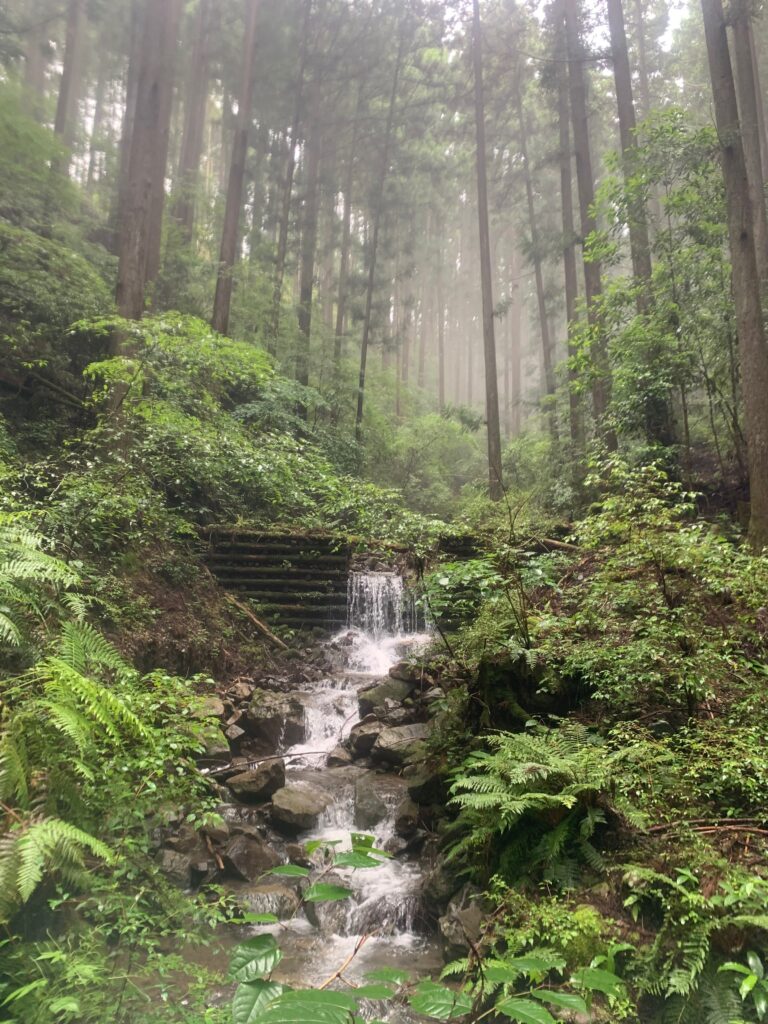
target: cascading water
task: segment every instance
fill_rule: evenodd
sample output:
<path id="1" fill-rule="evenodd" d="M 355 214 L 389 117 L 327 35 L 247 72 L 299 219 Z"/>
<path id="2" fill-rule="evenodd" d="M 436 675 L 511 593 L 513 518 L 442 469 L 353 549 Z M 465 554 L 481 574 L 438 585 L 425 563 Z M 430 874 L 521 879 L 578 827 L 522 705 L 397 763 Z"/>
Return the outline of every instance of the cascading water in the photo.
<path id="1" fill-rule="evenodd" d="M 302 743 L 285 750 L 288 785 L 317 787 L 333 798 L 314 830 L 297 836 L 300 843 L 315 840 L 345 845 L 353 831 L 374 834 L 376 848 L 402 850 L 404 844 L 396 839 L 395 812 L 407 794 L 406 781 L 393 774 L 356 765 L 327 768 L 326 755 L 345 737 L 358 717 L 358 692 L 387 675 L 390 667 L 429 638 L 416 632 L 415 607 L 401 576 L 393 572 L 353 573 L 350 577 L 348 591 L 348 628 L 332 639 L 327 653 L 339 666 L 301 696 L 305 709 L 305 735 Z M 312 926 L 303 917 L 294 919 L 281 930 L 280 942 L 285 954 L 280 973 L 284 980 L 306 984 L 321 983 L 349 956 L 362 936 L 369 937 L 347 972 L 347 977 L 361 979 L 365 973 L 385 965 L 425 972 L 435 969 L 439 963 L 434 942 L 420 930 L 422 874 L 418 862 L 402 853 L 384 861 L 379 868 L 359 871 L 339 870 L 333 872 L 355 893 L 348 901 L 319 908 Z M 366 792 L 381 810 L 373 826 L 364 815 Z M 381 1019 L 381 1006 L 374 1015 Z"/>

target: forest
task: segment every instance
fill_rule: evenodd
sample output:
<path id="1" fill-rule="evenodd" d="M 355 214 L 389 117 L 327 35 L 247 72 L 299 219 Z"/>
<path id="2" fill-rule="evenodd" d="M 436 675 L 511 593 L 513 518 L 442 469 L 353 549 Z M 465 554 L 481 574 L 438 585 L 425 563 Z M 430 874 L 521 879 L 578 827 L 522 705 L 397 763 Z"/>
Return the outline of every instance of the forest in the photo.
<path id="1" fill-rule="evenodd" d="M 0 1020 L 15 1024 L 501 1024 L 753 1024 L 768 1020 L 768 255 L 768 21 L 762 0 L 112 0 L 0 0 Z"/>

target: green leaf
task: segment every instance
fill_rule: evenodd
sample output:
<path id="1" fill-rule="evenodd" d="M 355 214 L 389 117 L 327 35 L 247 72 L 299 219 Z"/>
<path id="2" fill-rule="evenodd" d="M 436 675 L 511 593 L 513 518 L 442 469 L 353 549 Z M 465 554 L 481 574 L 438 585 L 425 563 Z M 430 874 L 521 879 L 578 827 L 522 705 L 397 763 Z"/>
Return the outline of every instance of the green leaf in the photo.
<path id="1" fill-rule="evenodd" d="M 367 854 L 353 851 L 339 854 L 334 858 L 334 867 L 375 868 L 381 866 L 381 860 Z"/>
<path id="2" fill-rule="evenodd" d="M 62 1013 L 80 1013 L 80 1004 L 75 998 L 66 996 L 53 1000 L 48 1006 L 48 1011 L 55 1015 Z"/>
<path id="3" fill-rule="evenodd" d="M 254 1024 L 263 1009 L 283 992 L 283 986 L 277 983 L 258 979 L 252 982 L 239 985 L 234 996 L 232 1006 L 232 1024 Z"/>
<path id="4" fill-rule="evenodd" d="M 356 999 L 382 1000 L 388 999 L 394 995 L 396 990 L 389 985 L 382 983 L 361 986 L 355 989 L 353 994 Z"/>
<path id="5" fill-rule="evenodd" d="M 270 874 L 288 877 L 308 877 L 310 873 L 309 869 L 293 864 L 287 864 L 285 865 L 281 865 L 271 869 Z"/>
<path id="6" fill-rule="evenodd" d="M 472 1004 L 468 996 L 461 992 L 454 992 L 445 987 L 430 981 L 420 983 L 409 1000 L 410 1006 L 418 1013 L 433 1017 L 439 1020 L 451 1020 L 466 1014 L 471 1010 Z"/>
<path id="7" fill-rule="evenodd" d="M 379 981 L 390 982 L 396 985 L 404 985 L 412 979 L 410 973 L 398 969 L 383 967 L 367 973 L 365 977 L 372 980 Z"/>
<path id="8" fill-rule="evenodd" d="M 230 975 L 236 981 L 245 983 L 254 981 L 271 972 L 280 961 L 282 957 L 282 953 L 272 935 L 262 935 L 247 940 L 240 944 L 234 949 L 230 965 Z"/>
<path id="9" fill-rule="evenodd" d="M 307 902 L 319 902 L 336 901 L 345 899 L 352 895 L 352 890 L 344 887 L 325 883 L 317 883 L 310 886 L 304 894 L 303 899 Z"/>
<path id="10" fill-rule="evenodd" d="M 545 1007 L 528 999 L 521 997 L 511 997 L 499 1001 L 495 1007 L 496 1011 L 521 1024 L 556 1024 L 555 1020 Z"/>
<path id="11" fill-rule="evenodd" d="M 530 995 L 539 1000 L 548 1004 L 580 1013 L 587 1014 L 589 1009 L 582 997 L 572 993 L 539 989 L 531 991 Z"/>
<path id="12" fill-rule="evenodd" d="M 735 962 L 727 962 L 718 967 L 718 973 L 725 971 L 734 972 L 747 976 L 751 973 L 748 967 L 742 964 Z"/>
<path id="13" fill-rule="evenodd" d="M 275 924 L 279 923 L 279 919 L 275 914 L 269 913 L 259 913 L 247 912 L 236 919 L 236 923 L 247 924 Z"/>
<path id="14" fill-rule="evenodd" d="M 759 956 L 753 951 L 749 951 L 747 954 L 747 961 L 752 972 L 761 980 L 764 978 L 764 969 L 763 964 Z"/>
<path id="15" fill-rule="evenodd" d="M 578 986 L 591 991 L 597 991 L 607 995 L 614 996 L 621 995 L 624 989 L 623 982 L 613 973 L 597 968 L 588 967 L 579 970 L 574 974 L 573 979 Z"/>
<path id="16" fill-rule="evenodd" d="M 753 990 L 752 996 L 756 1012 L 759 1020 L 762 1021 L 765 1017 L 768 1010 L 768 992 L 766 992 L 765 987 L 761 985 Z"/>
<path id="17" fill-rule="evenodd" d="M 743 1001 L 749 993 L 753 990 L 759 979 L 755 974 L 749 974 L 742 982 L 739 988 L 739 993 Z"/>
<path id="18" fill-rule="evenodd" d="M 356 1005 L 354 999 L 345 993 L 328 991 L 311 990 L 287 991 L 272 1002 L 252 1023 L 254 1024 L 349 1024 Z"/>
<path id="19" fill-rule="evenodd" d="M 506 962 L 511 966 L 518 969 L 521 973 L 528 975 L 544 975 L 553 970 L 561 970 L 565 965 L 565 961 L 563 957 L 557 955 L 553 955 L 548 957 L 533 954 L 514 958 Z"/>

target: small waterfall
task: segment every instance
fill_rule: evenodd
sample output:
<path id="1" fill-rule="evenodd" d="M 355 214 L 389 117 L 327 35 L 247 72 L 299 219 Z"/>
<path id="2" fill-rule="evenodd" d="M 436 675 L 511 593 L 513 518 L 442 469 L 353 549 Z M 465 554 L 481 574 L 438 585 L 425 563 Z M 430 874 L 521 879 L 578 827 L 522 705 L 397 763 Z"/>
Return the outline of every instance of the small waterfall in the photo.
<path id="1" fill-rule="evenodd" d="M 404 582 L 402 576 L 394 572 L 352 572 L 349 577 L 347 606 L 348 626 L 359 629 L 376 641 L 403 633 L 404 591 Z"/>

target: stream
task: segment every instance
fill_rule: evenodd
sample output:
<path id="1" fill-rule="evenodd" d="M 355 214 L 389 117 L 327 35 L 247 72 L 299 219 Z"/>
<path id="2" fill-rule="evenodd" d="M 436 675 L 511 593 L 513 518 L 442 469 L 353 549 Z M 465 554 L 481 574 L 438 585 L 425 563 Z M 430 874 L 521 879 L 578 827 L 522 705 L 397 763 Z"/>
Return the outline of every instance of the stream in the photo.
<path id="1" fill-rule="evenodd" d="M 434 974 L 442 965 L 442 957 L 422 894 L 425 867 L 417 851 L 412 853 L 396 818 L 408 797 L 407 782 L 392 766 L 358 757 L 351 763 L 337 763 L 333 755 L 360 719 L 358 701 L 360 693 L 388 677 L 389 669 L 418 651 L 430 638 L 418 628 L 416 607 L 396 572 L 351 573 L 348 594 L 348 627 L 325 644 L 325 676 L 287 695 L 303 705 L 303 735 L 298 742 L 286 743 L 285 728 L 274 753 L 285 755 L 285 789 L 317 795 L 317 790 L 331 798 L 311 829 L 295 831 L 281 850 L 278 827 L 269 840 L 285 859 L 298 860 L 297 845 L 314 840 L 339 844 L 336 849 L 348 849 L 352 831 L 375 836 L 375 846 L 392 854 L 377 869 L 336 869 L 324 880 L 347 886 L 354 894 L 344 902 L 313 904 L 292 918 L 283 911 L 289 901 L 285 883 L 294 880 L 273 877 L 254 883 L 235 884 L 240 899 L 252 913 L 274 913 L 281 917 L 281 927 L 257 925 L 247 928 L 247 935 L 273 930 L 285 955 L 274 975 L 276 980 L 303 987 L 323 984 L 354 952 L 361 940 L 365 940 L 345 971 L 345 979 L 360 984 L 366 973 L 383 967 L 404 969 L 416 975 Z M 232 804 L 226 810 L 230 820 L 261 821 L 262 808 Z M 402 1009 L 393 1009 L 387 1020 L 401 1022 L 409 1020 Z M 393 701 L 388 714 L 404 714 Z M 380 1005 L 373 1014 L 381 1019 Z"/>

